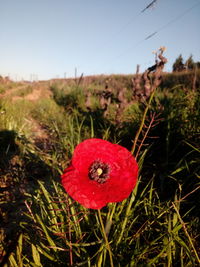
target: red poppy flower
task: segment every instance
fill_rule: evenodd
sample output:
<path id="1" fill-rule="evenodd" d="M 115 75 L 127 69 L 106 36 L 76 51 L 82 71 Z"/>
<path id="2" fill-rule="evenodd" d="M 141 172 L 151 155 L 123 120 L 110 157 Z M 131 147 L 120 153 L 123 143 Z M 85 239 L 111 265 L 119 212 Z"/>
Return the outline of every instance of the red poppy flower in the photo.
<path id="1" fill-rule="evenodd" d="M 88 139 L 79 144 L 75 149 L 70 166 L 65 170 L 62 176 L 62 183 L 67 193 L 75 200 L 87 208 L 96 209 L 100 209 L 105 206 L 110 202 L 120 202 L 129 196 L 136 184 L 138 171 L 138 166 L 132 154 L 125 148 L 117 144 L 113 144 L 104 140 L 93 138 L 92 139 Z"/>

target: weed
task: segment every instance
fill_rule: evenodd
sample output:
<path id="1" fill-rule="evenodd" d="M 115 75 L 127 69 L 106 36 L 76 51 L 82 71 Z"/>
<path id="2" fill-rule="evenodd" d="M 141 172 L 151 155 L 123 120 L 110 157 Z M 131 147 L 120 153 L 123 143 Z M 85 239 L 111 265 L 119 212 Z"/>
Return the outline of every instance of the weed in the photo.
<path id="1" fill-rule="evenodd" d="M 3 266 L 145 266 L 199 266 L 200 240 L 199 230 L 200 222 L 199 207 L 200 203 L 199 192 L 200 188 L 199 181 L 200 174 L 199 145 L 199 79 L 197 74 L 196 90 L 191 90 L 193 73 L 181 74 L 166 74 L 163 82 L 149 100 L 139 102 L 131 100 L 132 85 L 130 76 L 114 76 L 85 77 L 79 82 L 72 80 L 54 82 L 51 86 L 53 96 L 34 102 L 19 99 L 13 103 L 10 98 L 2 98 L 0 104 L 0 170 L 1 191 L 0 212 L 2 227 L 0 234 L 2 240 L 0 249 Z M 139 181 L 129 198 L 120 203 L 111 203 L 98 212 L 84 208 L 69 197 L 64 191 L 60 182 L 60 175 L 69 163 L 75 147 L 79 142 L 92 137 L 97 137 L 121 144 L 134 152 L 139 165 Z M 115 116 L 117 108 L 117 91 L 120 86 L 127 89 L 126 97 L 130 105 L 126 106 L 120 117 L 120 124 L 116 123 Z M 113 96 L 105 117 L 99 103 L 99 90 L 105 90 L 105 86 L 112 88 Z M 46 137 L 33 138 L 33 120 L 46 133 Z M 92 100 L 89 110 L 85 104 L 88 91 Z"/>

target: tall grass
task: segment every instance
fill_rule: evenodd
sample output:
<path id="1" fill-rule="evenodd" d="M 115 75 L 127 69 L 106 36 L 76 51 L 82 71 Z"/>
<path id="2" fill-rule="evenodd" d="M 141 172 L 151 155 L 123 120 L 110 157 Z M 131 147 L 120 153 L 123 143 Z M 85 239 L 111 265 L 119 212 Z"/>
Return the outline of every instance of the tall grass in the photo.
<path id="1" fill-rule="evenodd" d="M 0 120 L 0 129 L 3 130 L 3 129 L 16 131 L 19 135 L 23 135 L 29 138 L 31 134 L 31 127 L 28 123 L 27 119 L 30 113 L 32 108 L 32 104 L 27 102 L 23 100 L 17 101 L 19 102 L 14 103 L 9 99 L 5 99 L 1 100 L 0 98 L 0 113 L 1 111 Z"/>
<path id="2" fill-rule="evenodd" d="M 200 203 L 199 192 L 200 163 L 199 134 L 200 130 L 199 117 L 199 90 L 184 90 L 179 86 L 157 89 L 154 96 L 149 103 L 132 103 L 123 113 L 121 126 L 117 125 L 113 119 L 113 111 L 111 107 L 107 118 L 103 118 L 101 110 L 94 105 L 92 110 L 88 110 L 84 105 L 85 96 L 82 87 L 84 83 L 77 86 L 73 82 L 62 89 L 57 85 L 53 89 L 53 98 L 43 99 L 31 105 L 26 102 L 17 102 L 14 106 L 7 102 L 1 102 L 1 140 L 5 142 L 2 134 L 4 130 L 12 131 L 16 134 L 25 135 L 24 141 L 19 144 L 14 137 L 13 141 L 16 148 L 6 164 L 9 169 L 3 171 L 1 178 L 13 174 L 14 168 L 18 168 L 17 175 L 13 177 L 13 181 L 18 178 L 18 183 L 14 181 L 14 186 L 18 185 L 21 189 L 13 196 L 13 187 L 7 199 L 4 194 L 6 189 L 0 193 L 2 197 L 0 204 L 3 226 L 1 234 L 2 240 L 2 245 L 1 249 L 3 266 L 136 266 L 198 266 L 200 262 L 200 237 L 199 233 L 200 221 L 199 207 Z M 139 181 L 129 198 L 120 203 L 111 203 L 99 212 L 94 210 L 86 209 L 69 197 L 62 187 L 60 181 L 60 176 L 64 168 L 68 166 L 75 146 L 83 140 L 92 137 L 97 137 L 121 144 L 134 152 L 139 165 Z M 46 146 L 32 142 L 30 147 L 30 130 L 24 126 L 27 116 L 33 118 L 41 125 L 48 135 L 47 139 L 39 141 L 45 142 Z M 9 235 L 5 226 L 6 224 L 15 227 Z M 22 189 L 20 185 L 20 177 L 27 183 Z M 98 95 L 94 93 L 93 97 L 98 103 Z M 13 207 L 12 212 L 8 212 L 8 206 Z M 8 157 L 6 145 L 4 157 Z M 102 84 L 96 81 L 97 87 Z M 13 211 L 19 209 L 19 214 Z M 117 82 L 118 77 L 113 83 Z"/>

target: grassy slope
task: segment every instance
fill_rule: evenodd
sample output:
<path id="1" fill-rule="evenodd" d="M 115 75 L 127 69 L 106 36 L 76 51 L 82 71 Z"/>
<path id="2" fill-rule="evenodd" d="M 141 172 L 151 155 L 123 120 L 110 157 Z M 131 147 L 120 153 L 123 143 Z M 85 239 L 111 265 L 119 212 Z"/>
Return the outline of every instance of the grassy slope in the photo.
<path id="1" fill-rule="evenodd" d="M 116 92 L 125 86 L 127 99 L 130 99 L 132 84 L 130 75 L 113 75 L 111 76 L 86 77 L 81 80 L 61 80 L 31 84 L 1 84 L 0 113 L 0 174 L 1 192 L 0 213 L 2 225 L 1 235 L 2 243 L 1 250 L 5 266 L 76 266 L 110 266 L 108 252 L 101 240 L 103 236 L 98 215 L 95 211 L 85 209 L 69 198 L 60 185 L 60 175 L 69 162 L 75 146 L 86 138 L 97 137 L 120 143 L 130 149 L 140 124 L 145 104 L 134 101 L 129 104 L 122 113 L 120 125 L 115 122 L 116 103 Z M 119 204 L 110 204 L 102 210 L 102 217 L 107 229 L 115 266 L 198 266 L 200 248 L 199 223 L 199 155 L 200 111 L 199 90 L 200 72 L 197 76 L 196 88 L 193 88 L 194 72 L 183 74 L 165 74 L 160 90 L 158 89 L 145 119 L 145 126 L 139 139 L 135 153 L 140 166 L 139 182 L 131 197 Z M 111 89 L 114 95 L 106 118 L 100 108 L 98 92 L 104 90 L 105 86 Z M 92 93 L 91 109 L 85 107 L 87 91 Z"/>

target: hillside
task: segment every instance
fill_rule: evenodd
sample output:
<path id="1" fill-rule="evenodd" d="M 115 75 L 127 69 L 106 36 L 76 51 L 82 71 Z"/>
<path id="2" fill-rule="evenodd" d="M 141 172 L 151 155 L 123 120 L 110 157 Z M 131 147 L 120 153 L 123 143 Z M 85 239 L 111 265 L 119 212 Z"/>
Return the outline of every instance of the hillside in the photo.
<path id="1" fill-rule="evenodd" d="M 16 82 L 0 79 L 0 200 L 1 242 L 0 253 L 2 266 L 109 266 L 112 255 L 115 266 L 198 266 L 200 249 L 200 214 L 199 210 L 200 200 L 199 194 L 200 162 L 200 71 L 195 72 L 166 73 L 162 74 L 162 81 L 155 90 L 145 91 L 147 84 L 146 80 L 142 80 L 138 88 L 137 80 L 142 75 L 104 75 L 33 82 Z M 131 151 L 139 165 L 138 183 L 130 197 L 119 203 L 110 203 L 100 211 L 101 215 L 94 210 L 83 207 L 67 194 L 61 184 L 60 176 L 69 164 L 76 146 L 83 141 L 93 137 L 102 139 L 122 146 Z M 110 244 L 109 248 L 102 228 L 101 219 L 106 227 L 106 234 Z M 156 77 L 151 73 L 151 89 Z"/>

